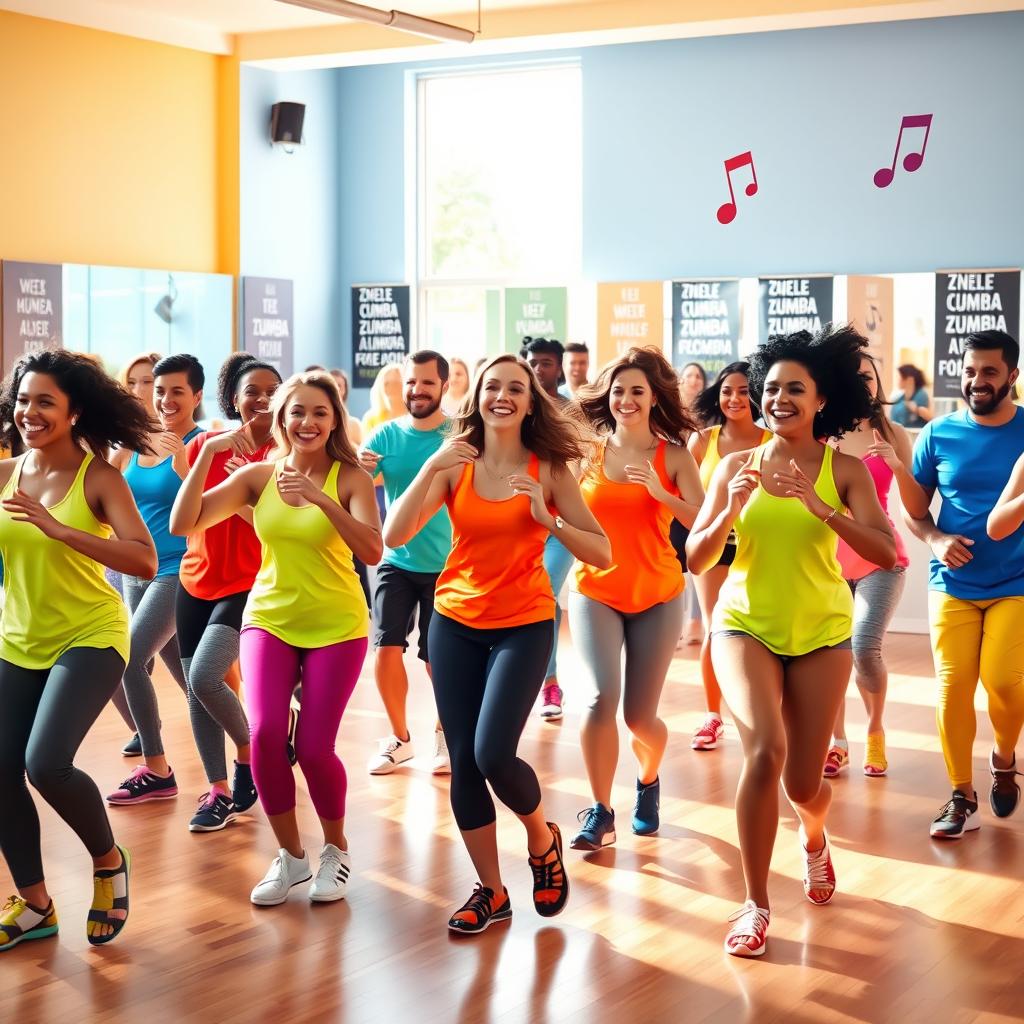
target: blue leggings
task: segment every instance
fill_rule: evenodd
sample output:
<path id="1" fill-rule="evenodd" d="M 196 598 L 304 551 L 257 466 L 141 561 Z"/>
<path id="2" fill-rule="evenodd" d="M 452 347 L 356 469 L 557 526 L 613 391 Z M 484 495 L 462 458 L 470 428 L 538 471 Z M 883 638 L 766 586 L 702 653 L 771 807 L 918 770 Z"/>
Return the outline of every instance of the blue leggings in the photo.
<path id="1" fill-rule="evenodd" d="M 545 673 L 545 679 L 557 676 L 557 656 L 559 633 L 562 611 L 559 601 L 559 596 L 575 558 L 568 550 L 554 535 L 550 535 L 545 543 L 543 562 L 551 584 L 555 599 L 554 635 L 553 642 Z"/>

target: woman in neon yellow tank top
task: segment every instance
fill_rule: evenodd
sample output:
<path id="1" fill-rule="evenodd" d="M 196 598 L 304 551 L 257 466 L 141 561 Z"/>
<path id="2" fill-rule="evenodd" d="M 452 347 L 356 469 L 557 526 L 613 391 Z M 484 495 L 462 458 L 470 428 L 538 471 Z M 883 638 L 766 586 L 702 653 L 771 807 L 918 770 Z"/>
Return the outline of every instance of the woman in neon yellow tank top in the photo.
<path id="1" fill-rule="evenodd" d="M 725 952 L 744 957 L 764 954 L 769 917 L 767 883 L 778 820 L 777 791 L 780 778 L 801 823 L 805 895 L 816 904 L 828 903 L 836 886 L 824 824 L 832 792 L 820 773 L 839 701 L 843 698 L 851 667 L 852 599 L 836 558 L 837 536 L 863 557 L 885 568 L 896 563 L 895 542 L 864 464 L 821 443 L 827 437 L 840 436 L 871 413 L 870 397 L 860 374 L 860 356 L 867 343 L 853 328 L 827 326 L 812 338 L 807 332 L 773 337 L 750 357 L 750 389 L 775 437 L 752 452 L 727 455 L 714 474 L 686 550 L 692 571 L 700 575 L 716 563 L 733 528 L 737 537 L 737 553 L 719 597 L 712 625 L 712 662 L 743 744 L 745 762 L 737 793 L 737 816 L 747 897 L 725 942 Z"/>
<path id="2" fill-rule="evenodd" d="M 294 375 L 276 391 L 271 408 L 276 450 L 266 462 L 247 464 L 204 494 L 208 462 L 196 462 L 179 492 L 171 517 L 171 532 L 185 534 L 209 528 L 250 506 L 263 558 L 243 614 L 240 656 L 250 722 L 252 770 L 259 796 L 280 848 L 267 876 L 252 890 L 251 901 L 260 906 L 285 902 L 290 888 L 311 878 L 309 860 L 300 837 L 295 810 L 295 783 L 287 752 L 290 700 L 301 673 L 303 697 L 294 747 L 323 830 L 325 843 L 309 896 L 316 903 L 344 899 L 351 866 L 344 829 L 347 778 L 334 746 L 342 715 L 355 686 L 366 654 L 368 629 L 367 608 L 352 557 L 373 566 L 383 553 L 380 524 L 371 477 L 361 468 L 346 431 L 347 418 L 336 383 L 325 370 Z M 249 423 L 233 433 L 240 452 L 250 446 Z"/>
<path id="3" fill-rule="evenodd" d="M 127 609 L 104 575 L 104 567 L 151 580 L 157 571 L 157 552 L 123 477 L 105 461 L 104 454 L 112 444 L 148 452 L 149 417 L 143 405 L 84 356 L 53 349 L 20 359 L 0 396 L 1 441 L 8 446 L 19 436 L 26 450 L 19 458 L 0 461 L 0 551 L 5 569 L 6 603 L 0 629 L 0 843 L 19 894 L 0 913 L 0 949 L 57 933 L 57 917 L 44 879 L 38 816 L 25 777 L 77 834 L 94 860 L 95 894 L 86 925 L 90 944 L 107 943 L 119 933 L 127 919 L 129 856 L 114 840 L 100 794 L 92 780 L 72 764 L 80 744 L 121 681 L 129 648 Z"/>

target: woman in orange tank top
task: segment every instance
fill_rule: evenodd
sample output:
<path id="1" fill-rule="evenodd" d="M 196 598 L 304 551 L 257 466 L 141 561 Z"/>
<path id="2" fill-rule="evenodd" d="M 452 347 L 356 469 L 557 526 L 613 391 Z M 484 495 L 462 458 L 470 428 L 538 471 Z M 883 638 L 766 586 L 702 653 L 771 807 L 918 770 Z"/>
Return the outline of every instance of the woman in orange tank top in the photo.
<path id="1" fill-rule="evenodd" d="M 633 348 L 602 370 L 596 384 L 582 388 L 576 397 L 594 428 L 607 433 L 584 467 L 580 485 L 584 500 L 608 535 L 612 545 L 612 564 L 607 568 L 579 565 L 570 597 L 570 616 L 575 643 L 588 672 L 591 694 L 581 727 L 582 748 L 595 803 L 579 814 L 583 826 L 570 844 L 576 849 L 595 850 L 616 841 L 611 792 L 618 755 L 617 711 L 621 695 L 638 765 L 633 827 L 635 834 L 649 835 L 659 831 L 659 770 L 669 731 L 658 715 L 660 696 L 682 623 L 684 578 L 668 533 L 673 519 L 691 527 L 703 497 L 696 464 L 684 445 L 667 441 L 695 428 L 680 400 L 674 371 L 662 355 L 651 349 Z M 625 647 L 624 687 L 621 665 Z"/>
<path id="2" fill-rule="evenodd" d="M 451 798 L 454 815 L 480 880 L 471 897 L 448 921 L 452 932 L 475 933 L 511 916 L 511 903 L 501 880 L 496 838 L 495 809 L 487 785 L 521 820 L 526 830 L 530 865 L 534 878 L 534 906 L 543 917 L 555 916 L 564 906 L 568 893 L 559 829 L 545 818 L 537 775 L 516 753 L 519 739 L 541 686 L 553 638 L 554 596 L 542 563 L 546 538 L 554 534 L 579 560 L 603 567 L 610 564 L 610 544 L 584 502 L 568 465 L 584 455 L 582 432 L 542 390 L 527 362 L 508 354 L 492 358 L 481 370 L 452 427 L 452 437 L 424 466 L 408 489 L 391 508 L 385 525 L 385 543 L 392 548 L 407 543 L 445 503 L 452 521 L 453 547 L 435 589 L 435 612 L 429 628 L 428 648 L 438 712 L 451 757 Z"/>

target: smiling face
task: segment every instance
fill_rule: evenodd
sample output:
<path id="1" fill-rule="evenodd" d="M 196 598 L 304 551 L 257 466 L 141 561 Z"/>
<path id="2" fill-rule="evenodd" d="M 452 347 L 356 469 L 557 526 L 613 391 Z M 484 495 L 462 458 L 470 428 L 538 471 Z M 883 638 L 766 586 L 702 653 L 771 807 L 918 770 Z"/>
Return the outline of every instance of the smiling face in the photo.
<path id="1" fill-rule="evenodd" d="M 744 373 L 730 373 L 722 380 L 719 390 L 719 406 L 726 419 L 732 421 L 741 421 L 752 418 L 752 414 L 749 397 L 749 388 L 748 379 Z"/>
<path id="2" fill-rule="evenodd" d="M 279 379 L 271 370 L 260 367 L 243 374 L 239 380 L 235 397 L 235 406 L 243 423 L 253 421 L 252 428 L 257 437 L 264 434 L 270 429 L 271 415 L 270 410 L 272 398 L 280 385 Z"/>
<path id="3" fill-rule="evenodd" d="M 195 412 L 202 398 L 202 391 L 193 391 L 185 371 L 161 374 L 154 381 L 154 398 L 156 411 L 165 430 L 183 434 L 187 426 L 192 423 Z"/>
<path id="4" fill-rule="evenodd" d="M 968 349 L 964 352 L 961 383 L 962 394 L 972 413 L 983 416 L 995 413 L 1001 404 L 1009 399 L 1011 389 L 1018 376 L 1018 370 L 1008 368 L 1000 349 L 985 350 Z"/>
<path id="5" fill-rule="evenodd" d="M 485 426 L 495 429 L 520 429 L 524 418 L 532 411 L 533 405 L 529 376 L 523 367 L 511 361 L 496 363 L 485 371 L 480 382 L 478 410 Z"/>
<path id="6" fill-rule="evenodd" d="M 771 367 L 766 377 L 762 400 L 762 407 L 766 424 L 771 431 L 783 437 L 795 437 L 805 434 L 813 434 L 815 416 L 825 402 L 818 392 L 817 386 L 806 367 L 796 361 L 780 361 Z"/>
<path id="7" fill-rule="evenodd" d="M 154 404 L 154 385 L 153 364 L 148 360 L 139 360 L 129 367 L 125 378 L 128 390 L 141 401 L 151 416 L 155 416 L 156 412 Z"/>
<path id="8" fill-rule="evenodd" d="M 403 402 L 410 415 L 415 419 L 427 419 L 438 410 L 447 388 L 440 378 L 436 360 L 431 359 L 428 363 L 419 364 L 407 359 L 404 368 Z"/>
<path id="9" fill-rule="evenodd" d="M 337 423 L 337 418 L 329 395 L 322 389 L 312 385 L 298 384 L 292 390 L 281 411 L 281 423 L 291 449 L 302 454 L 313 454 L 325 448 L 329 438 Z"/>
<path id="10" fill-rule="evenodd" d="M 69 396 L 60 389 L 56 380 L 48 374 L 29 372 L 23 377 L 18 390 L 14 415 L 14 423 L 27 447 L 40 449 L 62 440 L 71 432 L 73 412 L 70 407 Z"/>
<path id="11" fill-rule="evenodd" d="M 628 427 L 634 425 L 648 424 L 652 407 L 656 404 L 649 381 L 645 373 L 639 369 L 629 368 L 622 371 L 615 376 L 609 391 L 609 408 L 617 426 Z"/>

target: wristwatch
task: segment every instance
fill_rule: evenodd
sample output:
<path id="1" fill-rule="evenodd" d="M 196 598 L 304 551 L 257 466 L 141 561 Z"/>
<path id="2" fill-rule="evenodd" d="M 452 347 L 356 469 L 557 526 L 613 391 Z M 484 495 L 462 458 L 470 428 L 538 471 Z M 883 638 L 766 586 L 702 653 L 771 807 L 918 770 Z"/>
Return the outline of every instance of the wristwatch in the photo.
<path id="1" fill-rule="evenodd" d="M 564 520 L 561 516 L 557 515 L 554 518 L 554 525 L 557 530 L 562 530 L 565 524 Z"/>

